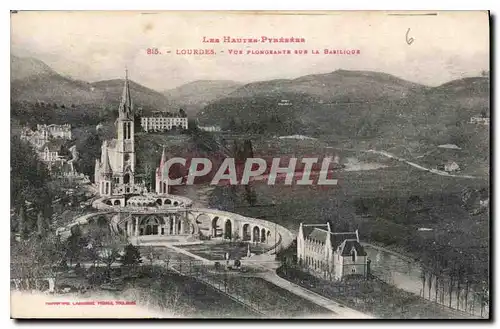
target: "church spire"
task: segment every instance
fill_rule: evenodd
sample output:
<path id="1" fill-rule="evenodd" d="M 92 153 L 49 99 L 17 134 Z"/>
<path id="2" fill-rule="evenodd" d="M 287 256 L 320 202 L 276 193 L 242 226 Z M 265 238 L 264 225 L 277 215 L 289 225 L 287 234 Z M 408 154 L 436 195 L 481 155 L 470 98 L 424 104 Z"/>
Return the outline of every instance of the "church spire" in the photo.
<path id="1" fill-rule="evenodd" d="M 104 159 L 103 166 L 103 174 L 107 174 L 112 173 L 111 167 L 109 162 L 108 151 L 108 145 L 106 140 L 103 145 L 102 151 L 102 155 Z"/>
<path id="2" fill-rule="evenodd" d="M 160 163 L 160 167 L 163 168 L 164 165 L 167 160 L 166 156 L 165 147 L 163 147 L 163 149 Z"/>
<path id="3" fill-rule="evenodd" d="M 131 119 L 132 116 L 133 106 L 130 90 L 129 82 L 128 77 L 128 70 L 126 67 L 125 72 L 125 79 L 123 91 L 119 108 L 119 117 L 122 118 L 126 118 Z"/>

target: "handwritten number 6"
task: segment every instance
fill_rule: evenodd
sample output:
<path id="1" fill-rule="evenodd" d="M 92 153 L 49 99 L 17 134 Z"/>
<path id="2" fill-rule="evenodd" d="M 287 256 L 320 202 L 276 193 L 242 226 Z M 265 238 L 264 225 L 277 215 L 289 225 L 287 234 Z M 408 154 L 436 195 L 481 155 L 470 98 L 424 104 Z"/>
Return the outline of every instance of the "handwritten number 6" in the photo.
<path id="1" fill-rule="evenodd" d="M 410 45 L 414 42 L 414 38 L 413 37 L 409 37 L 410 28 L 409 27 L 406 33 L 406 41 L 408 45 Z"/>

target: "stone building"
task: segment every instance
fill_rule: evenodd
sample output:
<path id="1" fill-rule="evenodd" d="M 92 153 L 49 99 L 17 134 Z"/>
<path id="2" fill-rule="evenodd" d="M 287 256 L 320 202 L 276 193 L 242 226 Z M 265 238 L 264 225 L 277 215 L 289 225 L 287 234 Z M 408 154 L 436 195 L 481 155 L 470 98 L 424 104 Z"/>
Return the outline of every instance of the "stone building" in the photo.
<path id="1" fill-rule="evenodd" d="M 460 167 L 456 162 L 452 161 L 448 161 L 444 166 L 444 170 L 447 172 L 453 172 L 460 171 Z"/>
<path id="2" fill-rule="evenodd" d="M 141 126 L 144 132 L 148 132 L 153 131 L 157 132 L 166 131 L 170 130 L 174 128 L 188 129 L 188 118 L 180 116 L 169 116 L 164 113 L 159 112 L 155 112 L 152 116 L 145 117 L 141 117 Z"/>
<path id="3" fill-rule="evenodd" d="M 138 193 L 142 191 L 142 187 L 135 183 L 135 173 L 136 159 L 134 141 L 134 117 L 133 106 L 128 79 L 128 75 L 126 75 L 121 101 L 119 106 L 118 117 L 115 122 L 117 134 L 117 139 L 103 141 L 101 148 L 101 159 L 96 159 L 95 168 L 95 183 L 98 188 L 99 194 L 103 196 L 118 195 L 123 195 L 131 193 Z"/>
<path id="4" fill-rule="evenodd" d="M 68 140 L 72 139 L 71 124 L 57 125 L 54 124 L 46 125 L 37 124 L 37 129 L 34 131 L 27 127 L 24 127 L 21 132 L 20 139 L 28 142 L 35 148 L 39 149 L 45 146 L 47 142 L 54 139 L 57 140 Z"/>
<path id="5" fill-rule="evenodd" d="M 353 232 L 332 232 L 330 223 L 322 224 L 307 224 L 301 223 L 297 239 L 297 257 L 300 266 L 306 269 L 313 274 L 320 277 L 332 280 L 341 280 L 345 277 L 351 275 L 359 275 L 365 278 L 369 272 L 369 262 L 365 251 L 359 240 L 359 235 L 357 230 Z"/>
<path id="6" fill-rule="evenodd" d="M 471 116 L 469 123 L 474 124 L 485 125 L 489 125 L 490 123 L 490 119 L 489 117 L 473 116 L 472 118 Z"/>
<path id="7" fill-rule="evenodd" d="M 55 138 L 70 139 L 72 139 L 71 125 L 69 124 L 57 125 L 53 124 L 49 125 L 45 125 L 37 124 L 37 131 L 38 131 L 47 135 L 49 135 Z"/>

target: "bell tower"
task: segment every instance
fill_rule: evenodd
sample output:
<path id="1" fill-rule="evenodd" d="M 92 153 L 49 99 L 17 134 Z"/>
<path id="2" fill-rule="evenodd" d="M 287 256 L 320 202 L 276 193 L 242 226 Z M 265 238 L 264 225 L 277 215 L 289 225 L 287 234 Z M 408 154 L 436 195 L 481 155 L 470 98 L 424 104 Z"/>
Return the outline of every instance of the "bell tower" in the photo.
<path id="1" fill-rule="evenodd" d="M 128 72 L 126 69 L 125 80 L 120 104 L 119 106 L 118 117 L 115 123 L 116 124 L 117 136 L 116 154 L 117 158 L 117 173 L 115 179 L 118 183 L 123 185 L 125 194 L 133 192 L 135 167 L 134 127 L 134 118 L 133 105 L 128 78 Z"/>

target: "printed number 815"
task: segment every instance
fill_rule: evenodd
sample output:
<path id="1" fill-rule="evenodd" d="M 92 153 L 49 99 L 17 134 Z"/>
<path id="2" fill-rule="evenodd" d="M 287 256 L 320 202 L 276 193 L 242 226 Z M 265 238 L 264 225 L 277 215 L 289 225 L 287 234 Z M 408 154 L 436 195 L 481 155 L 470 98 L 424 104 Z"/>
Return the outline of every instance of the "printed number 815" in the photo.
<path id="1" fill-rule="evenodd" d="M 158 49 L 159 48 L 147 48 L 147 54 L 150 55 L 156 55 L 161 54 Z"/>

